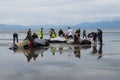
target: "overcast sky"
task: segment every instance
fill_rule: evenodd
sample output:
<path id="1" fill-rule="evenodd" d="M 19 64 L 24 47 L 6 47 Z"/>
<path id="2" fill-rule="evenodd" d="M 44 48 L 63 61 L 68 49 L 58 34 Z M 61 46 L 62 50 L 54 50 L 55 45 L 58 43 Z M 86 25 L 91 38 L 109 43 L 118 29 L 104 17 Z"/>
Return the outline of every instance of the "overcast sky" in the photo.
<path id="1" fill-rule="evenodd" d="M 11 24 L 28 25 L 36 25 L 53 24 L 60 24 L 58 25 L 65 24 L 69 25 L 72 24 L 76 24 L 84 22 L 104 21 L 107 20 L 119 20 L 120 18 L 120 0 L 0 0 L 0 24 Z"/>

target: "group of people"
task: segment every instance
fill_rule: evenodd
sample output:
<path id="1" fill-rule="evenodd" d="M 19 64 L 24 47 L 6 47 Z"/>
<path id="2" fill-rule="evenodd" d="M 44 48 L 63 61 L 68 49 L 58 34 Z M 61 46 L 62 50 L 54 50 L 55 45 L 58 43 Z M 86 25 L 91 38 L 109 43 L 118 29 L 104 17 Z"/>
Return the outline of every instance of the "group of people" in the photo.
<path id="1" fill-rule="evenodd" d="M 74 34 L 73 33 L 72 29 L 70 27 L 68 27 L 68 38 L 74 38 L 74 43 L 80 43 L 81 41 L 80 37 L 81 37 L 81 29 L 77 29 Z M 92 41 L 94 41 L 95 44 L 98 41 L 100 44 L 103 44 L 103 40 L 102 37 L 104 36 L 102 34 L 103 34 L 103 31 L 101 29 L 97 28 L 97 32 L 93 32 L 91 33 L 91 36 L 93 40 Z M 83 39 L 87 39 L 88 36 L 87 36 L 86 30 L 84 29 L 82 34 Z M 89 35 L 89 34 L 88 34 Z M 73 35 L 74 35 L 74 36 Z"/>
<path id="2" fill-rule="evenodd" d="M 80 43 L 81 31 L 82 30 L 78 29 L 74 32 L 73 31 L 71 28 L 72 27 L 68 27 L 67 33 L 65 34 L 61 28 L 58 32 L 58 36 L 60 37 L 65 37 L 67 39 L 74 39 L 74 43 Z M 86 31 L 84 28 L 82 35 L 83 35 L 83 39 L 88 39 L 86 38 L 91 36 L 92 37 L 94 42 L 97 42 L 97 38 L 101 45 L 103 42 L 102 37 L 102 33 L 103 33 L 101 29 L 96 29 L 99 31 L 97 33 L 93 32 L 92 31 L 90 35 L 89 33 L 87 37 Z M 25 39 L 23 40 L 29 40 L 31 42 L 31 46 L 32 45 L 35 38 L 38 38 L 43 39 L 43 28 L 41 28 L 39 32 L 39 38 L 38 35 L 35 33 L 32 34 L 32 32 L 30 28 L 27 32 L 27 35 Z M 49 32 L 50 34 L 50 38 L 54 38 L 57 37 L 57 35 L 54 29 L 52 27 Z M 17 33 L 13 33 L 13 42 L 14 44 L 16 40 L 18 43 L 18 34 Z"/>
<path id="3" fill-rule="evenodd" d="M 38 35 L 34 32 L 32 32 L 30 28 L 29 28 L 27 32 L 27 34 L 24 40 L 29 40 L 30 44 L 28 45 L 33 46 L 34 40 L 37 38 L 43 39 L 43 28 L 40 29 L 39 34 L 39 38 Z M 18 33 L 13 33 L 13 43 L 14 45 L 16 41 L 18 44 Z"/>
<path id="4" fill-rule="evenodd" d="M 101 29 L 97 28 L 97 32 L 92 32 L 88 34 L 88 37 L 91 38 L 92 36 L 92 40 L 95 44 L 97 41 L 101 44 L 103 44 L 103 38 L 102 40 L 103 36 L 103 31 Z"/>
<path id="5" fill-rule="evenodd" d="M 68 27 L 67 34 L 65 34 L 61 28 L 58 32 L 58 36 L 61 37 L 65 37 L 67 39 L 74 39 L 74 43 L 80 43 L 81 39 L 80 40 L 81 34 L 81 29 L 77 29 L 74 33 L 73 30 L 70 28 L 72 27 Z M 90 35 L 94 42 L 97 42 L 97 38 L 98 40 L 98 41 L 101 45 L 103 42 L 102 37 L 102 33 L 103 33 L 101 29 L 97 28 L 97 32 L 91 32 Z M 50 30 L 50 38 L 55 38 L 57 34 L 56 33 L 54 29 L 52 27 Z M 87 39 L 88 36 L 89 38 L 89 33 L 87 36 L 87 33 L 85 29 L 84 29 L 82 33 L 82 37 L 83 39 Z"/>
<path id="6" fill-rule="evenodd" d="M 80 29 L 76 30 L 75 34 L 72 29 L 70 28 L 72 27 L 68 27 L 67 33 L 65 34 L 61 28 L 58 32 L 58 36 L 60 37 L 64 37 L 68 39 L 73 39 L 75 35 L 75 37 L 80 37 L 80 31 L 81 33 Z M 50 32 L 50 38 L 55 38 L 57 34 L 56 33 L 54 29 L 52 27 L 49 32 Z M 83 38 L 86 38 L 86 31 L 84 29 L 84 33 Z"/>
<path id="7" fill-rule="evenodd" d="M 30 41 L 29 46 L 33 46 L 34 42 L 35 39 L 38 38 L 37 34 L 35 33 L 32 34 L 32 32 L 30 28 L 27 32 L 27 35 L 25 39 L 23 40 L 29 40 Z"/>

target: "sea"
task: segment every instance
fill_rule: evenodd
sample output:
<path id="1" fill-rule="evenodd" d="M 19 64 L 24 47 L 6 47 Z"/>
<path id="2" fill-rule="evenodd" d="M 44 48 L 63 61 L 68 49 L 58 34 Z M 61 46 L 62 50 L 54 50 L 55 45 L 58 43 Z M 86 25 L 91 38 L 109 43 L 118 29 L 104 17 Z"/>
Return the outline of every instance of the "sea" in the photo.
<path id="1" fill-rule="evenodd" d="M 103 45 L 97 44 L 91 44 L 90 46 L 78 45 L 69 44 L 61 43 L 52 43 L 47 47 L 42 49 L 36 50 L 22 50 L 24 49 L 14 51 L 9 49 L 12 45 L 13 33 L 16 32 L 19 34 L 19 42 L 23 41 L 26 36 L 26 31 L 14 30 L 8 30 L 0 31 L 0 79 L 3 80 L 119 80 L 120 78 L 120 29 L 113 29 L 111 30 L 107 29 L 103 30 Z M 44 39 L 49 39 L 49 32 L 48 30 L 44 30 Z M 96 32 L 96 29 L 92 30 L 87 30 L 86 29 L 87 33 L 92 32 Z M 38 35 L 39 34 L 39 30 L 33 30 L 34 33 L 35 31 Z M 82 34 L 81 37 L 82 39 Z"/>

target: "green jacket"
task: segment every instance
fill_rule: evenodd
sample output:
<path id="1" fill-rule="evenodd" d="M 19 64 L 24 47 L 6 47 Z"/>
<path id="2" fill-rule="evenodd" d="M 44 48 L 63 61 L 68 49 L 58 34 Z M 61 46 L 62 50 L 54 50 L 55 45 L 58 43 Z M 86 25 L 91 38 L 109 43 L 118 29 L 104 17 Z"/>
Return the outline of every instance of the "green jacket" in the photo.
<path id="1" fill-rule="evenodd" d="M 55 38 L 56 37 L 56 33 L 54 32 L 51 33 L 51 38 Z"/>
<path id="2" fill-rule="evenodd" d="M 43 37 L 43 30 L 40 30 L 39 34 L 40 38 Z"/>

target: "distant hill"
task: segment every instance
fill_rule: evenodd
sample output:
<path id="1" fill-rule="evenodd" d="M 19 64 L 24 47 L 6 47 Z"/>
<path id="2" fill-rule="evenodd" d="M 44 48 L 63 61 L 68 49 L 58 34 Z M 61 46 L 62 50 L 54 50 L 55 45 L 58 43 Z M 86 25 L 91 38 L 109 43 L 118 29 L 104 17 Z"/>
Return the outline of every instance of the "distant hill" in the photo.
<path id="1" fill-rule="evenodd" d="M 30 28 L 34 30 L 38 30 L 42 27 L 45 29 L 51 29 L 49 28 L 60 29 L 60 28 L 63 29 L 67 29 L 68 26 L 66 25 L 40 25 L 34 26 L 32 25 L 28 26 L 16 25 L 12 25 L 0 24 L 0 30 L 26 30 Z"/>
<path id="2" fill-rule="evenodd" d="M 112 29 L 119 28 L 120 30 L 120 21 L 101 21 L 103 22 L 99 22 L 87 23 L 83 23 L 75 25 L 72 26 L 75 28 L 80 28 L 85 29 L 83 28 L 88 29 L 93 29 L 99 27 L 99 28 L 108 29 Z"/>
<path id="3" fill-rule="evenodd" d="M 10 25 L 0 24 L 0 30 L 23 30 L 28 28 L 26 26 L 16 25 Z"/>
<path id="4" fill-rule="evenodd" d="M 37 30 L 41 28 L 42 27 L 45 29 L 50 29 L 51 28 L 58 29 L 62 28 L 60 29 L 67 29 L 68 26 L 72 27 L 74 29 L 79 29 L 77 28 L 84 29 L 94 29 L 98 27 L 104 29 L 120 29 L 120 21 L 103 21 L 101 22 L 86 23 L 82 23 L 74 25 L 45 25 L 31 26 L 33 25 L 29 26 L 16 25 L 12 25 L 0 24 L 0 30 L 27 30 L 29 28 L 33 29 L 37 29 Z"/>

